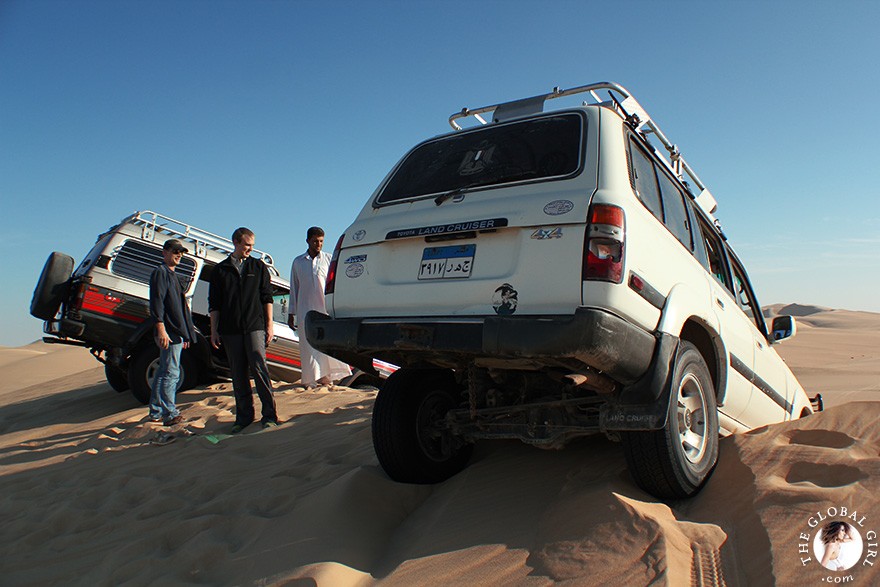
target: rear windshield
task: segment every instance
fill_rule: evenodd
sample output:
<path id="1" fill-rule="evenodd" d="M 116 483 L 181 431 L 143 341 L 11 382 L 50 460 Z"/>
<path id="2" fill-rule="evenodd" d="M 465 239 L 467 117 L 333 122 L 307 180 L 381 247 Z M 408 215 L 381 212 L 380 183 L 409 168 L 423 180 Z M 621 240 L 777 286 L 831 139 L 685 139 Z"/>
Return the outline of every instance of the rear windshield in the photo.
<path id="1" fill-rule="evenodd" d="M 494 186 L 508 183 L 570 176 L 580 169 L 583 138 L 583 118 L 575 112 L 507 124 L 493 125 L 429 141 L 418 146 L 406 157 L 376 200 L 378 204 L 478 187 Z"/>

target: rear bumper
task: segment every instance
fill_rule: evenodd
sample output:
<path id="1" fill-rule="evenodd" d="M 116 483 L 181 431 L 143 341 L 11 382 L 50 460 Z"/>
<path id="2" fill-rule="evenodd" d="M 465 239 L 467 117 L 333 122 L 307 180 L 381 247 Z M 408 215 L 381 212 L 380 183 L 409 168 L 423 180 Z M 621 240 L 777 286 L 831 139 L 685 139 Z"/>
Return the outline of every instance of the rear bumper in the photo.
<path id="1" fill-rule="evenodd" d="M 336 319 L 314 311 L 307 313 L 305 324 L 306 337 L 312 346 L 357 366 L 372 365 L 372 358 L 376 357 L 401 365 L 412 364 L 438 357 L 471 359 L 475 358 L 518 359 L 553 365 L 566 360 L 577 361 L 602 372 L 624 385 L 632 383 L 645 373 L 650 365 L 656 342 L 653 335 L 615 315 L 598 309 L 580 308 L 571 316 L 503 316 L 404 318 L 348 318 Z"/>
<path id="2" fill-rule="evenodd" d="M 85 329 L 85 323 L 78 321 L 65 318 L 58 320 L 51 320 L 45 321 L 43 329 L 44 333 L 60 337 L 64 337 L 77 338 L 82 336 Z"/>
<path id="3" fill-rule="evenodd" d="M 95 348 L 125 348 L 140 330 L 149 327 L 143 323 L 139 323 L 106 316 L 90 312 L 81 312 L 74 318 L 64 317 L 55 320 L 45 321 L 43 329 L 45 334 L 66 338 L 70 338 L 82 341 Z"/>

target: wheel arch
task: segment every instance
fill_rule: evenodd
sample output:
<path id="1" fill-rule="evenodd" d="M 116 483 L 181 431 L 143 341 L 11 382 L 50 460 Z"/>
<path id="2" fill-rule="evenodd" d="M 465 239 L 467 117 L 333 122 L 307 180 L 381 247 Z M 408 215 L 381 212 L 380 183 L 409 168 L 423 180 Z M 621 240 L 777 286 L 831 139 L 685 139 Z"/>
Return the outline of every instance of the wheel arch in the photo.
<path id="1" fill-rule="evenodd" d="M 719 405 L 723 404 L 726 387 L 727 371 L 724 367 L 723 359 L 726 355 L 724 347 L 720 337 L 714 330 L 698 318 L 692 316 L 683 324 L 680 334 L 680 339 L 688 341 L 694 345 L 700 353 L 708 368 L 715 390 L 715 395 Z"/>
<path id="2" fill-rule="evenodd" d="M 728 373 L 726 366 L 727 352 L 720 333 L 720 323 L 711 306 L 711 292 L 707 283 L 697 287 L 678 282 L 669 292 L 657 330 L 678 336 L 680 340 L 686 340 L 695 345 L 703 357 L 710 372 L 715 389 L 718 406 L 723 405 Z"/>
<path id="3" fill-rule="evenodd" d="M 191 344 L 189 348 L 185 350 L 195 359 L 202 374 L 207 373 L 212 370 L 212 361 L 210 340 L 196 326 L 196 340 L 194 344 Z"/>
<path id="4" fill-rule="evenodd" d="M 152 343 L 151 335 L 153 324 L 152 319 L 148 318 L 140 323 L 125 343 L 122 349 L 122 355 L 128 360 L 143 347 Z"/>

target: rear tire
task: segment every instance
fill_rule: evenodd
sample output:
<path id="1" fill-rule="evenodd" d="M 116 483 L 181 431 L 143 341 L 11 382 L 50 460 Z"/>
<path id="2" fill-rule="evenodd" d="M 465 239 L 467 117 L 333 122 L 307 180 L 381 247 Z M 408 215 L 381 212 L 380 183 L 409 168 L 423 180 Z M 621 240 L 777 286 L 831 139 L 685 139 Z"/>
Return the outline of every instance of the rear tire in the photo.
<path id="1" fill-rule="evenodd" d="M 392 480 L 405 483 L 430 484 L 444 481 L 464 469 L 471 457 L 473 445 L 455 437 L 441 425 L 448 411 L 458 406 L 459 400 L 458 389 L 451 371 L 439 369 L 400 369 L 385 381 L 375 400 L 372 421 L 372 432 L 374 448 L 381 466 Z"/>
<path id="2" fill-rule="evenodd" d="M 48 258 L 44 266 L 33 294 L 30 309 L 31 315 L 42 320 L 50 320 L 54 318 L 67 295 L 69 286 L 69 281 L 73 268 L 74 262 L 72 257 L 60 252 L 52 252 Z"/>
<path id="3" fill-rule="evenodd" d="M 159 348 L 151 344 L 139 349 L 129 362 L 128 379 L 132 394 L 141 403 L 145 405 L 149 404 L 155 372 L 158 367 Z M 184 349 L 181 355 L 181 372 L 177 390 L 178 392 L 193 388 L 199 383 L 199 371 L 198 364 L 189 351 Z"/>
<path id="4" fill-rule="evenodd" d="M 629 432 L 621 434 L 630 474 L 642 489 L 662 499 L 678 499 L 693 496 L 702 488 L 717 463 L 719 444 L 719 428 L 714 386 L 704 359 L 694 345 L 682 340 L 676 358 L 666 428 L 657 431 Z"/>
<path id="5" fill-rule="evenodd" d="M 104 367 L 106 379 L 111 388 L 120 393 L 129 389 L 128 372 L 120 367 L 105 363 Z"/>

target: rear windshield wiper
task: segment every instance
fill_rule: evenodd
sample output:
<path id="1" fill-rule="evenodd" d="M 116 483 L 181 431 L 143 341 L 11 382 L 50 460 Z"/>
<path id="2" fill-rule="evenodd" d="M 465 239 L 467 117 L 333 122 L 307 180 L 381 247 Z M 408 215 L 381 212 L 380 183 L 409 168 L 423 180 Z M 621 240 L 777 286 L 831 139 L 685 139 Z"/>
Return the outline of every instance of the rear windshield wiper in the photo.
<path id="1" fill-rule="evenodd" d="M 437 206 L 439 206 L 454 196 L 460 195 L 466 193 L 470 188 L 485 185 L 480 182 L 474 182 L 443 193 L 435 197 L 434 201 Z"/>

